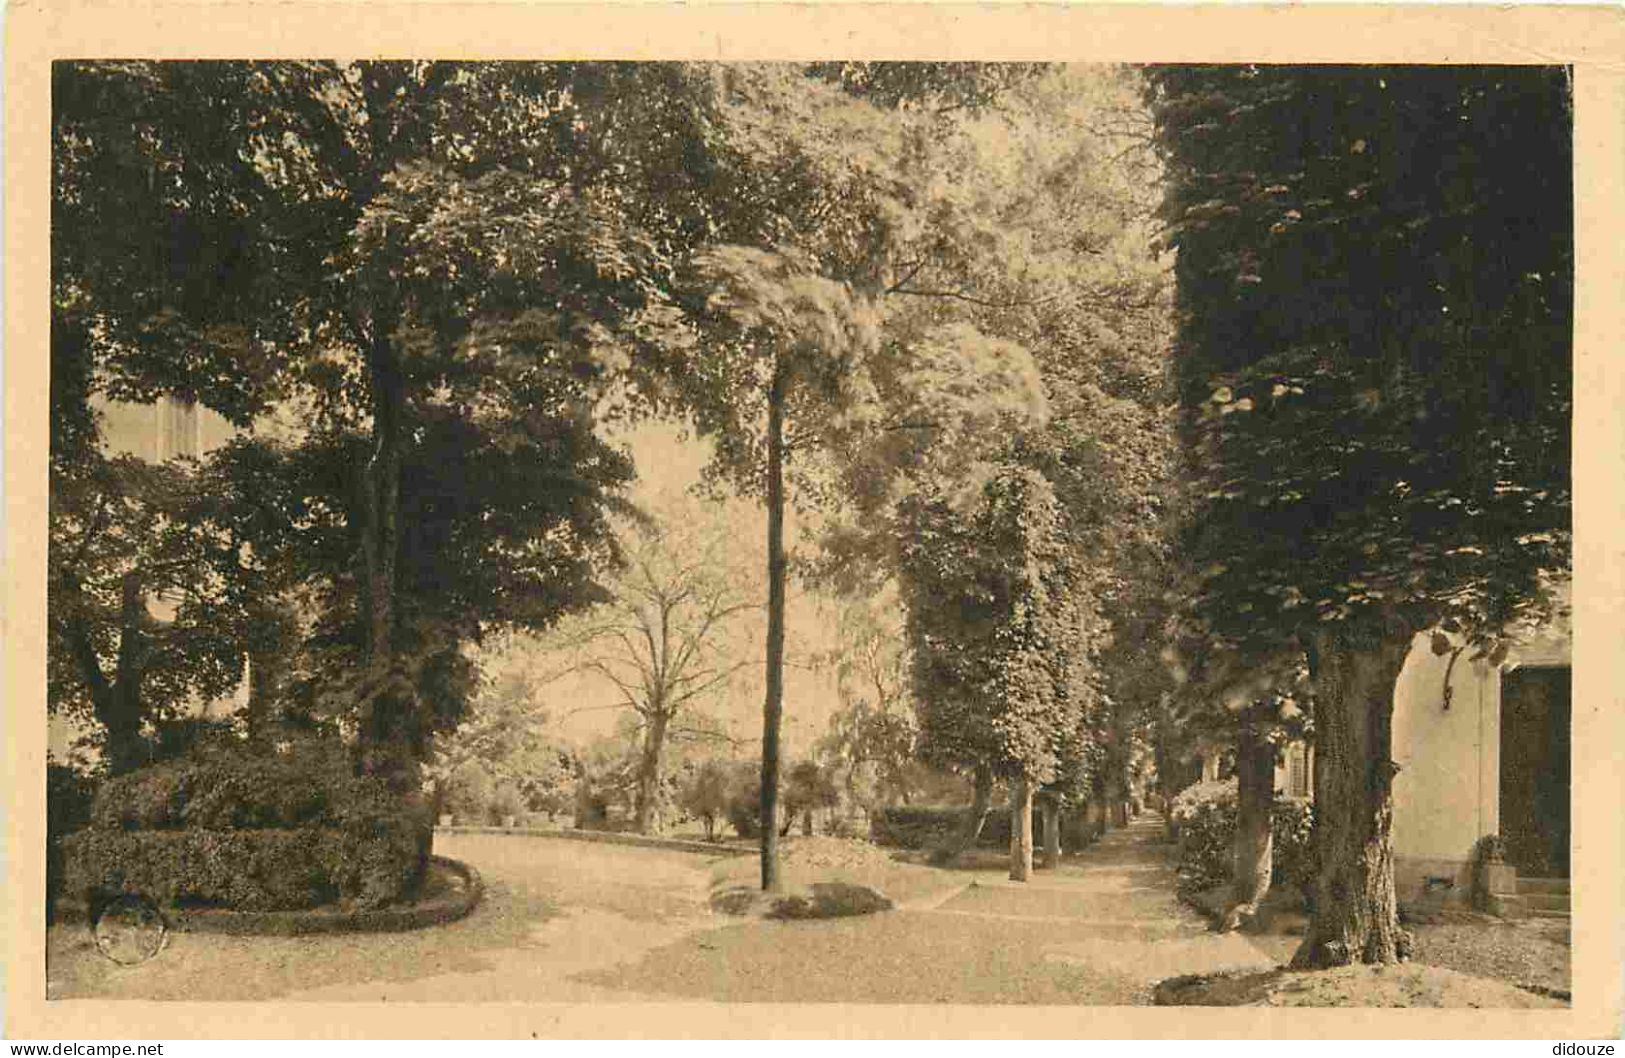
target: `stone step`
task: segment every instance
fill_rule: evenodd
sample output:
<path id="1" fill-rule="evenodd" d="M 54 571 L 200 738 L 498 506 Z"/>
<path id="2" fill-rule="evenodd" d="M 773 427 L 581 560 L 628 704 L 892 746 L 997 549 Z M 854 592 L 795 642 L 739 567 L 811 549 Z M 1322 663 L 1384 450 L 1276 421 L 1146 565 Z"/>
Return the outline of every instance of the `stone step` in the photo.
<path id="1" fill-rule="evenodd" d="M 1531 909 L 1526 910 L 1529 918 L 1560 919 L 1566 920 L 1571 918 L 1571 912 L 1566 908 L 1560 910 L 1546 909 Z"/>
<path id="2" fill-rule="evenodd" d="M 1570 880 L 1566 878 L 1534 877 L 1519 876 L 1516 880 L 1517 891 L 1521 894 L 1568 894 L 1570 890 Z"/>
<path id="3" fill-rule="evenodd" d="M 1570 895 L 1566 893 L 1534 892 L 1524 892 L 1519 894 L 1521 903 L 1532 913 L 1540 911 L 1560 912 L 1567 914 L 1571 908 Z"/>

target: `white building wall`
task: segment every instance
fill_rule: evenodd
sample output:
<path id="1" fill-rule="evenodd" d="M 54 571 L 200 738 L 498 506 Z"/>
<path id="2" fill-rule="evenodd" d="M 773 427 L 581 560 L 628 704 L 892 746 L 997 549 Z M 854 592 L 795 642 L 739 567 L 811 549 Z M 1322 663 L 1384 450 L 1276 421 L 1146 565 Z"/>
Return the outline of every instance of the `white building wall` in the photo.
<path id="1" fill-rule="evenodd" d="M 1434 655 L 1430 633 L 1418 634 L 1397 683 L 1392 730 L 1394 761 L 1401 767 L 1393 782 L 1393 840 L 1399 898 L 1414 898 L 1426 890 L 1444 888 L 1465 897 L 1470 879 L 1468 870 L 1473 847 L 1480 837 L 1499 833 L 1501 720 L 1501 675 L 1523 665 L 1570 665 L 1570 634 L 1567 622 L 1558 622 L 1512 647 L 1501 666 L 1471 660 L 1472 648 L 1461 651 L 1452 667 L 1450 654 Z M 1447 671 L 1450 691 L 1447 709 L 1445 692 Z"/>
<path id="2" fill-rule="evenodd" d="M 1468 649 L 1455 656 L 1433 654 L 1428 634 L 1417 635 L 1396 686 L 1393 726 L 1393 757 L 1400 769 L 1394 780 L 1394 845 L 1396 856 L 1410 860 L 1465 861 L 1478 837 L 1497 831 L 1499 755 L 1499 671 L 1482 661 L 1473 662 Z M 1451 691 L 1446 702 L 1446 673 Z"/>

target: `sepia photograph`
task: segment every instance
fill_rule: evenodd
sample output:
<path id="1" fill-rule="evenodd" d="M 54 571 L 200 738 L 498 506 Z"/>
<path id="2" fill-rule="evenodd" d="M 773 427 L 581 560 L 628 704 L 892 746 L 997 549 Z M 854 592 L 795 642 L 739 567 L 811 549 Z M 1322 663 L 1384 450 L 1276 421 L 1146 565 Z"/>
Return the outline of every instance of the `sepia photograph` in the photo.
<path id="1" fill-rule="evenodd" d="M 293 57 L 53 57 L 49 64 L 48 359 L 32 399 L 43 415 L 38 700 L 43 822 L 30 839 L 44 891 L 24 902 L 44 949 L 35 977 L 45 1008 L 153 1004 L 698 1004 L 997 1010 L 1017 1035 L 1024 1008 L 1413 1008 L 1574 1013 L 1579 715 L 1613 707 L 1575 683 L 1577 68 L 1566 62 L 1196 62 Z M 1618 884 L 1607 881 L 1591 906 L 1616 931 Z"/>

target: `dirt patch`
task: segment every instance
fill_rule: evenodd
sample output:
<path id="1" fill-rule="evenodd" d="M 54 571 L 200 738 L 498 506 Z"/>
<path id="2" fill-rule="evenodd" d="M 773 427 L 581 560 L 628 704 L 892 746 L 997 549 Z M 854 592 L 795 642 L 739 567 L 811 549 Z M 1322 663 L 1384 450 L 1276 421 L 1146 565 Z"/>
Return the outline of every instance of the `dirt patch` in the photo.
<path id="1" fill-rule="evenodd" d="M 1558 999 L 1532 992 L 1500 980 L 1469 975 L 1445 968 L 1412 963 L 1392 966 L 1349 966 L 1329 970 L 1296 972 L 1281 969 L 1251 973 L 1177 977 L 1159 982 L 1154 991 L 1154 1002 L 1158 1005 L 1301 1007 L 1386 1007 L 1527 1009 L 1536 1008 L 1560 1008 L 1569 1005 Z"/>
<path id="2" fill-rule="evenodd" d="M 1456 971 L 1473 976 L 1492 978 L 1540 993 L 1565 997 L 1572 985 L 1569 921 L 1553 919 L 1506 920 L 1464 908 L 1447 905 L 1402 908 L 1401 921 L 1414 937 L 1411 963 Z M 1261 952 L 1283 966 L 1291 961 L 1307 929 L 1308 917 L 1300 895 L 1286 887 L 1277 887 L 1266 897 L 1256 918 L 1244 923 L 1241 932 Z M 1228 886 L 1182 895 L 1182 899 L 1216 923 L 1230 895 Z"/>

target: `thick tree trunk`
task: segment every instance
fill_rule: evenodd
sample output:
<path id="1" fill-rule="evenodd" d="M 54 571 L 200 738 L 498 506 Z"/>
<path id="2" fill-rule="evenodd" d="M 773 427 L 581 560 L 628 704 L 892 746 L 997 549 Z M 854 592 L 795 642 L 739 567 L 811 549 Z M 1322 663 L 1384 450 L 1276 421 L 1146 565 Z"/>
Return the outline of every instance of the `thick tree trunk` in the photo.
<path id="1" fill-rule="evenodd" d="M 1256 915 L 1258 907 L 1269 891 L 1273 864 L 1273 837 L 1271 818 L 1274 796 L 1275 746 L 1268 740 L 1266 719 L 1250 708 L 1243 716 L 1238 730 L 1237 753 L 1238 779 L 1238 815 L 1233 847 L 1233 878 L 1231 899 L 1221 922 L 1221 931 L 1235 930 Z"/>
<path id="2" fill-rule="evenodd" d="M 782 722 L 786 560 L 784 538 L 784 455 L 783 416 L 787 382 L 782 368 L 776 366 L 768 397 L 766 492 L 768 522 L 767 535 L 768 613 L 767 618 L 761 783 L 761 883 L 764 891 L 778 891 L 780 883 L 777 820 L 780 767 L 780 730 Z"/>
<path id="3" fill-rule="evenodd" d="M 1315 719 L 1314 851 L 1316 859 L 1313 911 L 1308 931 L 1291 964 L 1301 969 L 1356 963 L 1393 963 L 1409 956 L 1410 938 L 1398 924 L 1391 836 L 1391 783 L 1397 768 L 1391 758 L 1391 722 L 1395 685 L 1409 647 L 1409 635 L 1361 643 L 1340 632 L 1325 632 L 1315 638 L 1309 656 L 1316 696 Z"/>
<path id="4" fill-rule="evenodd" d="M 659 801 L 664 746 L 668 717 L 662 712 L 656 712 L 649 720 L 644 736 L 637 780 L 635 811 L 635 825 L 639 834 L 660 833 L 663 829 L 663 821 Z"/>
<path id="5" fill-rule="evenodd" d="M 1012 782 L 1011 798 L 1010 879 L 1017 881 L 1028 881 L 1033 868 L 1033 820 L 1034 784 L 1024 776 Z"/>
<path id="6" fill-rule="evenodd" d="M 1042 866 L 1049 869 L 1058 868 L 1062 851 L 1061 842 L 1061 814 L 1058 802 L 1053 797 L 1046 797 L 1041 803 L 1043 842 Z"/>

